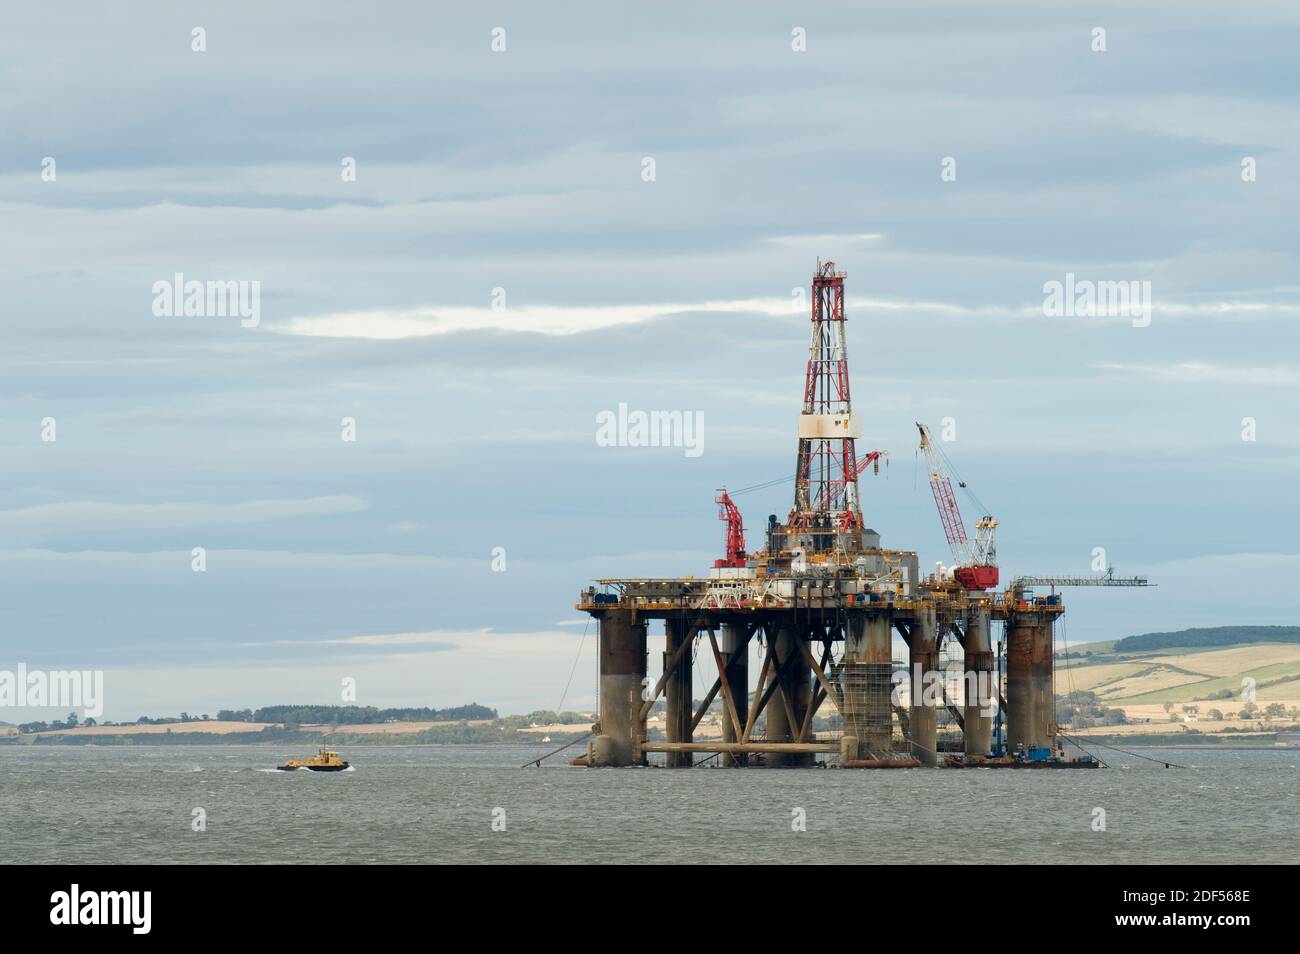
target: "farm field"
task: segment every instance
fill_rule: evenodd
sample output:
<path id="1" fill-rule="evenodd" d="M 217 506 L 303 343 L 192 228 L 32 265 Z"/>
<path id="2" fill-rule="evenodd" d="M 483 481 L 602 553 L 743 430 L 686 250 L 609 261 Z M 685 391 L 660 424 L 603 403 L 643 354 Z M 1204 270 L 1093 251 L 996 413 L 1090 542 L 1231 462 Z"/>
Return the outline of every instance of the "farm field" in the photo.
<path id="1" fill-rule="evenodd" d="M 1125 654 L 1099 653 L 1095 661 L 1075 658 L 1057 661 L 1057 693 L 1062 694 L 1074 689 L 1092 691 L 1109 704 L 1124 702 L 1143 703 L 1184 702 L 1202 700 L 1222 691 L 1240 692 L 1244 677 L 1255 679 L 1257 697 L 1278 700 L 1300 696 L 1300 644 L 1262 643 L 1220 648 L 1169 650 Z"/>

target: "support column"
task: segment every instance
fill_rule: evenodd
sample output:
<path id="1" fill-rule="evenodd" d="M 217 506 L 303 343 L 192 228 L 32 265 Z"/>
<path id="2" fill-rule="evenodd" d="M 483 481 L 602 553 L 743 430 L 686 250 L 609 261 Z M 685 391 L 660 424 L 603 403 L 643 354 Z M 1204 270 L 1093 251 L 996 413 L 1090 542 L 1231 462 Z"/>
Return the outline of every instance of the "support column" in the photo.
<path id="1" fill-rule="evenodd" d="M 870 611 L 854 611 L 847 615 L 845 625 L 845 652 L 840 674 L 844 731 L 840 757 L 861 759 L 883 757 L 889 752 L 892 733 L 892 668 L 891 617 L 888 612 Z"/>
<path id="2" fill-rule="evenodd" d="M 992 748 L 992 730 L 997 701 L 995 663 L 990 634 L 990 615 L 988 606 L 974 606 L 968 612 L 965 622 L 966 641 L 965 651 L 964 707 L 963 711 L 965 759 L 969 760 L 990 756 Z"/>
<path id="3" fill-rule="evenodd" d="M 792 674 L 790 678 L 791 690 L 793 694 L 792 705 L 798 724 L 793 727 L 793 734 L 798 735 L 809 710 L 812 706 L 814 694 L 814 677 L 804 657 L 803 650 L 794 640 L 803 640 L 804 633 L 792 632 L 789 648 L 796 660 L 792 667 Z M 814 753 L 798 753 L 790 756 L 789 764 L 800 767 L 812 767 L 816 760 Z"/>
<path id="4" fill-rule="evenodd" d="M 634 621 L 633 611 L 621 609 L 605 610 L 599 618 L 600 705 L 599 720 L 600 731 L 594 743 L 593 764 L 604 766 L 626 766 L 634 763 L 638 741 L 644 736 L 645 727 L 640 718 L 641 698 L 646 671 L 646 627 L 644 622 Z"/>
<path id="5" fill-rule="evenodd" d="M 774 694 L 765 709 L 766 732 L 769 742 L 793 742 L 800 729 L 803 717 L 811 703 L 812 690 L 811 681 L 812 675 L 796 642 L 799 636 L 791 626 L 784 624 L 778 629 L 774 642 L 774 666 L 779 674 L 783 665 L 788 669 L 780 678 L 780 687 L 789 702 L 796 724 L 791 725 L 784 704 L 778 694 Z M 813 759 L 812 753 L 776 753 L 768 756 L 767 765 L 790 767 L 811 766 Z"/>
<path id="6" fill-rule="evenodd" d="M 1034 703 L 1034 718 L 1031 724 L 1030 743 L 1032 747 L 1045 748 L 1054 748 L 1056 732 L 1054 685 L 1053 680 L 1053 618 L 1047 617 L 1040 620 L 1033 632 L 1031 650 L 1031 691 Z"/>
<path id="7" fill-rule="evenodd" d="M 748 708 L 748 649 L 746 648 L 727 671 L 727 677 L 732 697 L 735 701 L 743 725 Z M 729 659 L 743 646 L 747 646 L 748 640 L 743 626 L 736 624 L 722 624 L 721 649 L 724 660 Z M 748 764 L 748 755 L 726 753 L 720 756 L 722 766 L 729 767 L 742 767 Z M 723 718 L 723 741 L 728 742 L 740 742 L 730 719 Z"/>
<path id="8" fill-rule="evenodd" d="M 1007 738 L 1009 751 L 1014 753 L 1017 748 L 1053 747 L 1055 732 L 1055 716 L 1053 687 L 1052 624 L 1028 614 L 1018 614 L 1008 623 L 1007 640 Z"/>
<path id="9" fill-rule="evenodd" d="M 942 704 L 942 695 L 937 698 L 927 697 L 926 684 L 935 684 L 941 677 L 939 673 L 935 609 L 932 604 L 923 604 L 918 611 L 911 632 L 909 653 L 910 695 L 909 718 L 912 742 L 912 753 L 925 767 L 938 765 L 937 746 L 937 707 Z"/>
<path id="10" fill-rule="evenodd" d="M 689 648 L 682 653 L 676 666 L 668 677 L 665 686 L 666 715 L 665 724 L 665 734 L 667 742 L 692 742 L 692 655 Z M 684 619 L 670 618 L 665 620 L 666 647 L 663 656 L 663 668 L 667 670 L 677 649 L 687 639 L 688 625 Z M 667 752 L 666 765 L 670 768 L 690 768 L 693 764 L 693 754 L 689 752 Z"/>

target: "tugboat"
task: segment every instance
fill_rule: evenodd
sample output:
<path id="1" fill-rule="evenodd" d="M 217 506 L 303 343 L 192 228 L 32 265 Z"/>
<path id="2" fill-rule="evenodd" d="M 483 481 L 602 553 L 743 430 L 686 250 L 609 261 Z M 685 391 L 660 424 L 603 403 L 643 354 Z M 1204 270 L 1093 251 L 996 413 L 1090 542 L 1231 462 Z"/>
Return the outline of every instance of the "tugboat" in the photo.
<path id="1" fill-rule="evenodd" d="M 337 752 L 321 748 L 317 755 L 304 759 L 290 759 L 284 764 L 276 767 L 282 771 L 294 771 L 300 769 L 305 769 L 318 772 L 337 772 L 349 768 L 350 763 L 340 757 Z"/>

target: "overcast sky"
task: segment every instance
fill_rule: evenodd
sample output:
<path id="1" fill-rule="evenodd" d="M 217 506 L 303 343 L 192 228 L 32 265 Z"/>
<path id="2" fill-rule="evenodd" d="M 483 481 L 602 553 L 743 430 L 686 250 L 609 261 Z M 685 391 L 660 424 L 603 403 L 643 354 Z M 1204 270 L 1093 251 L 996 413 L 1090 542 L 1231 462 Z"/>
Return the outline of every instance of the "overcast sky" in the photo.
<path id="1" fill-rule="evenodd" d="M 356 677 L 360 704 L 449 706 L 475 701 L 510 712 L 557 705 L 582 646 L 567 708 L 594 701 L 594 638 L 571 605 L 593 576 L 702 573 L 723 544 L 713 493 L 791 474 L 809 319 L 791 303 L 820 255 L 848 271 L 850 364 L 867 446 L 890 451 L 889 469 L 863 480 L 864 511 L 889 547 L 918 550 L 923 567 L 949 556 L 916 453 L 915 420 L 957 422 L 947 454 L 999 520 L 1002 572 L 1089 574 L 1095 546 L 1123 573 L 1148 573 L 1157 590 L 1072 590 L 1061 635 L 1072 643 L 1189 626 L 1300 622 L 1300 355 L 1299 12 L 1289 3 L 1086 4 L 728 4 L 354 4 L 209 2 L 14 6 L 0 35 L 0 450 L 0 667 L 106 669 L 106 719 L 338 698 L 341 678 Z M 703 413 L 705 451 L 597 446 L 596 415 L 618 407 Z M 1089 281 L 1150 281 L 1153 319 L 1043 316 L 1044 284 L 1070 274 Z M 180 273 L 188 280 L 260 282 L 260 319 L 156 316 L 153 285 Z M 789 484 L 739 498 L 752 534 L 791 505 Z M 193 548 L 206 548 L 206 572 L 192 571 Z M 341 440 L 343 418 L 356 419 L 356 441 Z"/>

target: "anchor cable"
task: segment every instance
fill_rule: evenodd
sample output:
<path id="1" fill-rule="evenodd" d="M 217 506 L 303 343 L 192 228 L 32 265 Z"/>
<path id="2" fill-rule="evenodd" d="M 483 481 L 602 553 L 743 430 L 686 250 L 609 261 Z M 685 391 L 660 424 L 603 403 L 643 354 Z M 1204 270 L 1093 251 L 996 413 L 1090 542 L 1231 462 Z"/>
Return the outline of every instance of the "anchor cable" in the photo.
<path id="1" fill-rule="evenodd" d="M 562 711 L 563 704 L 566 699 L 574 677 L 585 643 L 590 624 L 589 618 L 584 626 L 582 638 L 561 699 L 559 705 L 555 711 L 558 716 Z"/>
<path id="2" fill-rule="evenodd" d="M 1190 767 L 1170 762 L 1164 759 L 1155 758 L 1137 753 L 1131 752 L 1115 746 L 1109 745 L 1096 739 L 1089 739 L 1090 743 L 1097 745 L 1128 755 L 1140 758 L 1170 767 L 1185 769 Z M 1058 731 L 1058 734 L 1063 736 L 1078 744 L 1083 747 L 1075 738 Z"/>

